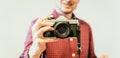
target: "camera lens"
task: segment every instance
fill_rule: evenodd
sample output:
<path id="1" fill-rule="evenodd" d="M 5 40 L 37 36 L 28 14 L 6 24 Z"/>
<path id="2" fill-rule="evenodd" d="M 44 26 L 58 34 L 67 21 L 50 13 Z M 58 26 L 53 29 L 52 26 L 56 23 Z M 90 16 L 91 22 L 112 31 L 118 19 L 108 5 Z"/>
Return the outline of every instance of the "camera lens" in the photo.
<path id="1" fill-rule="evenodd" d="M 59 25 L 57 29 L 58 29 L 59 33 L 63 34 L 64 33 L 67 31 L 67 27 L 65 25 L 61 24 L 62 25 Z"/>
<path id="2" fill-rule="evenodd" d="M 68 22 L 59 22 L 57 23 L 56 23 L 54 27 L 55 29 L 55 33 L 56 37 L 60 38 L 64 38 L 68 37 L 68 36 L 70 32 L 70 28 Z"/>

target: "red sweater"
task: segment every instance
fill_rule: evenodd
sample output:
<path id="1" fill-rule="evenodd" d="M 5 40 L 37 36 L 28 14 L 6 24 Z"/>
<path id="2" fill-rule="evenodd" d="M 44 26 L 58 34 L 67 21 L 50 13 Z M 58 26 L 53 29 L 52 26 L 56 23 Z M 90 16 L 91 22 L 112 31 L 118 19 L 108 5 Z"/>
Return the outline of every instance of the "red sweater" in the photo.
<path id="1" fill-rule="evenodd" d="M 90 28 L 89 24 L 88 24 L 82 20 L 80 19 L 78 19 L 80 24 L 80 31 L 81 31 L 80 35 L 81 49 L 80 55 L 79 56 L 77 52 L 78 48 L 77 43 L 77 38 L 70 38 L 72 39 L 68 38 L 64 39 L 60 39 L 56 42 L 51 42 L 46 44 L 47 48 L 46 49 L 45 57 L 48 58 L 97 58 L 95 55 L 94 50 L 94 46 L 93 41 L 91 28 Z M 20 56 L 20 58 L 29 58 L 28 52 L 30 47 L 32 43 L 32 33 L 31 29 L 33 28 L 31 28 L 36 21 L 37 20 L 34 20 L 31 25 L 29 29 L 27 37 L 25 43 L 25 47 L 23 52 Z M 57 18 L 61 15 L 57 12 L 55 11 L 51 14 L 55 17 L 53 18 Z M 42 55 L 40 58 L 44 58 Z M 73 16 L 75 17 L 74 14 Z"/>

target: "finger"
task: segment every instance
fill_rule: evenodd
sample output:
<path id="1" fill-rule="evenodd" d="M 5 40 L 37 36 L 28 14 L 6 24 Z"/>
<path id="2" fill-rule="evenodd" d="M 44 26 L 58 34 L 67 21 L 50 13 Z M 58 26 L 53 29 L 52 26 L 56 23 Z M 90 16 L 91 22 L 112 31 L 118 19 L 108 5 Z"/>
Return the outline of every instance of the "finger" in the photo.
<path id="1" fill-rule="evenodd" d="M 51 38 L 37 38 L 36 40 L 35 38 L 33 42 L 37 42 L 38 44 L 42 44 L 50 42 L 57 42 L 58 40 L 59 39 Z"/>
<path id="2" fill-rule="evenodd" d="M 48 18 L 53 17 L 52 15 L 47 15 L 49 16 L 43 17 L 38 19 L 34 25 L 32 26 L 32 30 L 33 34 L 34 32 L 39 30 L 39 28 L 41 28 L 43 26 L 53 26 L 53 23 L 49 22 L 45 22 L 44 20 Z"/>
<path id="3" fill-rule="evenodd" d="M 43 17 L 42 16 L 43 20 L 45 19 L 52 18 L 54 17 L 54 16 L 50 14 L 50 15 Z"/>
<path id="4" fill-rule="evenodd" d="M 40 23 L 39 24 L 40 27 L 47 26 L 53 26 L 53 23 L 51 22 L 46 22 L 44 21 Z"/>
<path id="5" fill-rule="evenodd" d="M 54 39 L 52 38 L 46 38 L 44 39 L 46 43 L 51 42 L 57 42 L 59 40 L 55 38 Z"/>
<path id="6" fill-rule="evenodd" d="M 37 36 L 37 37 L 44 38 L 43 33 L 47 31 L 51 31 L 55 29 L 54 28 L 50 26 L 46 26 L 41 28 L 36 32 Z"/>
<path id="7" fill-rule="evenodd" d="M 53 38 L 41 38 L 43 39 L 39 38 L 37 40 L 42 43 L 53 42 L 57 42 L 58 40 L 59 39 Z"/>
<path id="8" fill-rule="evenodd" d="M 51 26 L 55 25 L 51 22 L 47 22 L 43 21 L 45 22 L 35 23 L 37 24 L 33 26 L 32 29 L 33 33 L 38 31 L 41 27 L 47 26 Z"/>
<path id="9" fill-rule="evenodd" d="M 40 17 L 38 20 L 38 21 L 42 21 L 48 19 L 49 18 L 53 18 L 55 16 L 51 15 L 47 15 L 49 16 Z"/>
<path id="10" fill-rule="evenodd" d="M 105 55 L 100 56 L 100 58 L 108 58 L 108 55 L 104 54 Z"/>

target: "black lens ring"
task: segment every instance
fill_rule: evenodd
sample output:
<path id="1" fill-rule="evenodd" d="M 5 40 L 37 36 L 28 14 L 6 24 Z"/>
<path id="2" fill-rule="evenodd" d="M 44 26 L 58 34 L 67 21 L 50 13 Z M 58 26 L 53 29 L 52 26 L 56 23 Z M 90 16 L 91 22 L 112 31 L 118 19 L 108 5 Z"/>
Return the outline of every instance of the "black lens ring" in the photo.
<path id="1" fill-rule="evenodd" d="M 67 22 L 58 22 L 54 25 L 55 31 L 56 32 L 54 32 L 56 36 L 56 37 L 60 38 L 64 38 L 68 37 L 69 33 L 70 35 L 70 30 L 69 23 Z M 60 25 L 65 25 L 63 26 L 67 27 L 67 32 L 61 34 L 59 31 L 60 30 L 57 30 Z"/>

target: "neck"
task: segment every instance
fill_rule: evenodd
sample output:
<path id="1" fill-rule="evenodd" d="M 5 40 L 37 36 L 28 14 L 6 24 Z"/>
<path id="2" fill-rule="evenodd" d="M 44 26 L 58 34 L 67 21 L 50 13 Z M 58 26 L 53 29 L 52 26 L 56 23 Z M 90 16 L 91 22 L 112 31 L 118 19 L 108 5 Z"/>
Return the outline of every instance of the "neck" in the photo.
<path id="1" fill-rule="evenodd" d="M 68 13 L 66 14 L 67 13 L 63 14 L 66 18 L 70 19 L 72 17 L 72 13 Z"/>
<path id="2" fill-rule="evenodd" d="M 73 13 L 72 12 L 68 13 L 65 13 L 57 9 L 55 10 L 64 16 L 69 19 L 71 18 Z"/>

